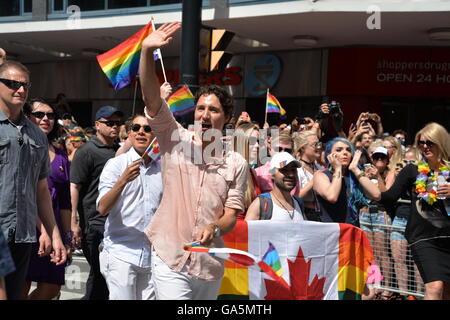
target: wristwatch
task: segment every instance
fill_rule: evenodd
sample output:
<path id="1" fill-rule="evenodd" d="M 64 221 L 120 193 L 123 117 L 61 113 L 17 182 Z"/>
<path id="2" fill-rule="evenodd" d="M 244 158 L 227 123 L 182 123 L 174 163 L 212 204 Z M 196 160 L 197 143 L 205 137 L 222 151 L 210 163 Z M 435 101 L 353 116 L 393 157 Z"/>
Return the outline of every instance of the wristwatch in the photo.
<path id="1" fill-rule="evenodd" d="M 214 238 L 219 237 L 220 237 L 220 231 L 221 231 L 219 227 L 220 226 L 218 226 L 214 224 L 213 225 L 213 236 Z"/>

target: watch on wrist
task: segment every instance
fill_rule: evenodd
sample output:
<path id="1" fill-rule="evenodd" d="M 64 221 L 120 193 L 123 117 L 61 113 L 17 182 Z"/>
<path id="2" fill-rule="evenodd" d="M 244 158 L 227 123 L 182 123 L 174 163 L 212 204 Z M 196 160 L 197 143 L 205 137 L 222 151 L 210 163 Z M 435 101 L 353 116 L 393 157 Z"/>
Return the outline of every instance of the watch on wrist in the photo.
<path id="1" fill-rule="evenodd" d="M 221 230 L 220 230 L 219 226 L 218 226 L 214 224 L 213 225 L 213 236 L 214 238 L 219 237 L 220 237 Z"/>

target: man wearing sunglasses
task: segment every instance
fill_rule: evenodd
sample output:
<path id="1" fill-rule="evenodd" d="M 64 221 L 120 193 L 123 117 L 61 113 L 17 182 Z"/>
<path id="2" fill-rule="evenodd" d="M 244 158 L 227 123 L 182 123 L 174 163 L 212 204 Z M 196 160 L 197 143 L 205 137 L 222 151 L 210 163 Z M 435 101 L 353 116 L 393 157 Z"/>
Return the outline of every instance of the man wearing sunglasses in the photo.
<path id="1" fill-rule="evenodd" d="M 71 164 L 70 176 L 71 184 L 72 214 L 72 222 L 74 233 L 74 241 L 81 241 L 81 247 L 86 258 L 91 267 L 86 286 L 85 300 L 108 300 L 108 291 L 106 283 L 100 272 L 99 261 L 99 245 L 103 238 L 104 226 L 106 217 L 101 215 L 96 209 L 96 200 L 98 196 L 98 190 L 99 178 L 104 166 L 108 160 L 114 157 L 118 147 L 117 140 L 123 114 L 119 109 L 111 106 L 104 106 L 97 111 L 95 118 L 96 136 L 77 150 Z M 78 210 L 79 226 L 77 219 L 77 212 Z"/>
<path id="2" fill-rule="evenodd" d="M 144 115 L 135 115 L 127 123 L 127 132 L 131 147 L 127 152 L 109 160 L 105 166 L 100 177 L 99 190 L 99 195 L 97 199 L 97 207 L 100 214 L 107 216 L 104 236 L 104 247 L 100 255 L 100 269 L 108 285 L 110 300 L 151 300 L 156 298 L 151 277 L 151 249 L 143 229 L 149 224 L 162 199 L 162 184 L 160 163 L 151 159 L 145 152 L 154 138 L 152 131 Z"/>
<path id="3" fill-rule="evenodd" d="M 0 65 L 0 225 L 7 242 L 17 270 L 5 277 L 7 295 L 9 299 L 21 299 L 31 253 L 32 243 L 36 241 L 35 227 L 38 214 L 52 241 L 52 247 L 51 260 L 58 265 L 65 263 L 66 257 L 66 251 L 55 221 L 50 194 L 48 188 L 47 177 L 50 172 L 50 163 L 47 137 L 37 126 L 24 117 L 22 109 L 28 96 L 28 92 L 30 88 L 30 77 L 28 69 L 19 62 L 7 61 Z"/>

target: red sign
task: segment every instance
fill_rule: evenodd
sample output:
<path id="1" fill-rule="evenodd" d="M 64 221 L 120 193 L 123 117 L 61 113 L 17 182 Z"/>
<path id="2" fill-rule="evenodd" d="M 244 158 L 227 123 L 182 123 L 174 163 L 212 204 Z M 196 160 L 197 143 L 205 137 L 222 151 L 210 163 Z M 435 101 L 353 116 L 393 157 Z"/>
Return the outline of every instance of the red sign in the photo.
<path id="1" fill-rule="evenodd" d="M 434 97 L 450 97 L 450 49 L 430 48 L 338 48 L 329 50 L 328 89 L 328 95 L 362 95 L 385 96 Z"/>
<path id="2" fill-rule="evenodd" d="M 199 77 L 199 84 L 200 86 L 208 84 L 224 85 L 228 85 L 232 86 L 241 84 L 242 80 L 241 71 L 241 67 L 229 67 L 222 71 L 214 71 L 210 73 L 207 73 L 206 70 L 200 70 Z M 179 70 L 166 70 L 167 81 L 171 83 L 175 87 L 177 87 L 180 81 L 179 76 Z M 164 81 L 164 77 L 162 71 L 158 71 L 157 74 L 160 81 L 162 84 Z"/>

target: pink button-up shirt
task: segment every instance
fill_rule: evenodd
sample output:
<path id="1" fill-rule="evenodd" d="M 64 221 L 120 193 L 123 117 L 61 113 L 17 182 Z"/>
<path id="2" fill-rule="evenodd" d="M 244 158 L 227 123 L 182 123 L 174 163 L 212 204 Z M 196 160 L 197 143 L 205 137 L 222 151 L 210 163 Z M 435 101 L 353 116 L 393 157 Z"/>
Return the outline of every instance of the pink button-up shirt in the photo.
<path id="1" fill-rule="evenodd" d="M 224 212 L 225 207 L 244 211 L 244 195 L 246 184 L 247 163 L 239 154 L 231 151 L 226 153 L 223 157 L 210 159 L 209 163 L 195 164 L 194 159 L 194 152 L 190 153 L 188 149 L 194 150 L 194 145 L 201 150 L 201 140 L 195 133 L 187 130 L 176 122 L 164 100 L 157 115 L 153 118 L 147 115 L 150 125 L 158 140 L 161 152 L 161 164 L 163 184 L 163 195 L 160 205 L 145 232 L 159 257 L 173 270 L 180 271 L 189 259 L 189 274 L 199 279 L 208 280 L 216 280 L 223 276 L 223 260 L 214 257 L 206 253 L 194 253 L 183 250 L 184 244 L 194 241 L 199 231 L 208 224 L 217 222 Z M 220 238 L 215 238 L 211 247 L 223 247 L 225 242 Z"/>

